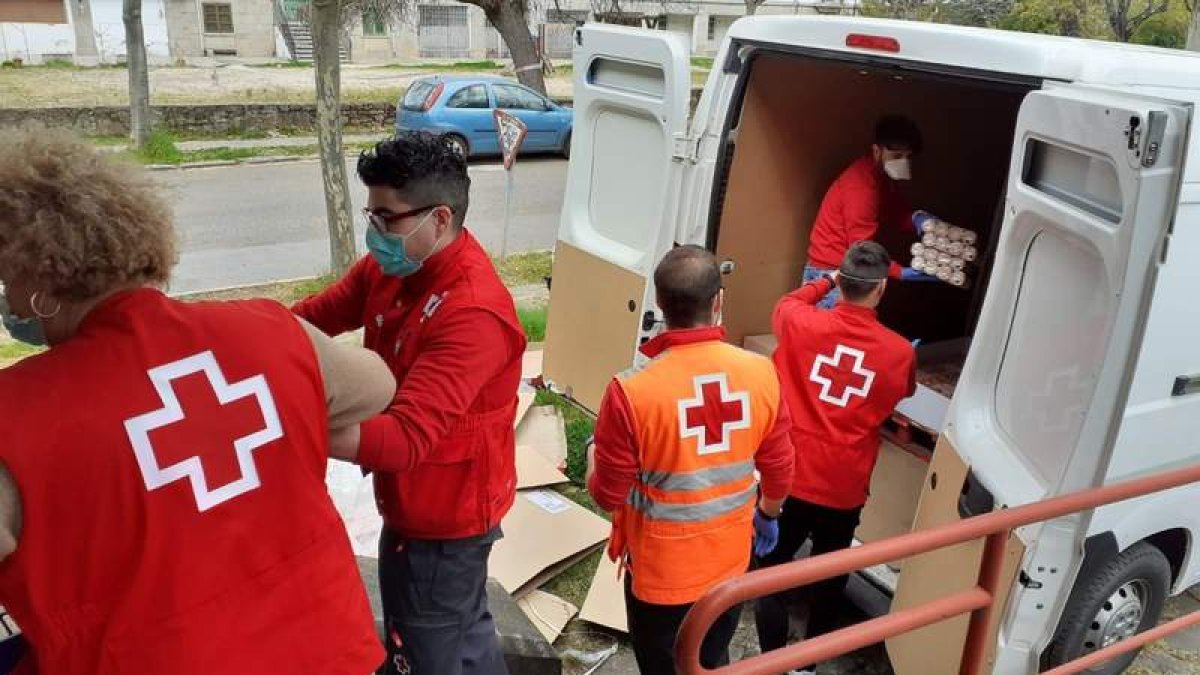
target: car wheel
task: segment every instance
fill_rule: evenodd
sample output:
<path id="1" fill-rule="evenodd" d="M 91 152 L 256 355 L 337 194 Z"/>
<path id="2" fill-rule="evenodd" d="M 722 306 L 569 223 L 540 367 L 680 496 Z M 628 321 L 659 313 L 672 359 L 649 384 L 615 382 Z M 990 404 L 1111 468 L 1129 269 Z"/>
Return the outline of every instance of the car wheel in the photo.
<path id="1" fill-rule="evenodd" d="M 1091 578 L 1077 580 L 1053 640 L 1047 650 L 1043 665 L 1047 668 L 1057 666 L 1116 643 L 1158 624 L 1169 589 L 1171 576 L 1170 564 L 1158 548 L 1140 541 L 1100 568 Z M 1124 671 L 1133 661 L 1140 650 L 1135 650 L 1087 672 L 1098 675 L 1116 675 Z"/>
<path id="2" fill-rule="evenodd" d="M 455 151 L 461 156 L 465 158 L 469 156 L 469 147 L 465 138 L 456 134 L 447 134 L 445 137 Z"/>
<path id="3" fill-rule="evenodd" d="M 572 133 L 569 131 L 566 135 L 560 152 L 564 158 L 569 159 L 571 151 L 571 143 Z"/>

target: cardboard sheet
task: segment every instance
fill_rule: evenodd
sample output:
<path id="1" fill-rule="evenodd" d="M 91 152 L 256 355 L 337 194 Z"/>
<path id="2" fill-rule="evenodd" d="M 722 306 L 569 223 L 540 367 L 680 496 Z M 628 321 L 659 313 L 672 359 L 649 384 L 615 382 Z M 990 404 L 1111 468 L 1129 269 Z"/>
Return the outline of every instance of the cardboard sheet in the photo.
<path id="1" fill-rule="evenodd" d="M 528 380 L 538 377 L 542 374 L 543 354 L 542 350 L 531 350 L 525 352 L 523 356 L 522 367 L 522 380 Z"/>
<path id="2" fill-rule="evenodd" d="M 566 626 L 579 610 L 571 603 L 554 595 L 538 590 L 532 590 L 517 601 L 518 605 L 548 642 L 553 643 L 561 634 Z"/>
<path id="3" fill-rule="evenodd" d="M 743 342 L 743 346 L 746 350 L 754 352 L 768 357 L 772 356 L 778 345 L 778 339 L 772 334 L 764 334 L 760 335 L 750 335 L 746 336 Z"/>
<path id="4" fill-rule="evenodd" d="M 526 446 L 517 446 L 516 455 L 517 490 L 522 490 L 565 483 L 569 482 L 568 478 L 561 472 L 542 454 Z"/>
<path id="5" fill-rule="evenodd" d="M 516 444 L 534 449 L 545 457 L 552 465 L 561 469 L 565 468 L 567 452 L 564 420 L 558 410 L 551 406 L 533 406 L 516 429 Z"/>
<path id="6" fill-rule="evenodd" d="M 870 495 L 861 516 L 861 523 L 856 532 L 856 538 L 864 543 L 908 533 L 911 529 L 924 483 L 929 464 L 918 457 L 885 440 L 881 446 L 879 458 L 871 479 Z"/>
<path id="7" fill-rule="evenodd" d="M 628 629 L 623 582 L 617 578 L 618 568 L 616 562 L 610 560 L 607 554 L 603 554 L 580 614 L 580 618 L 594 624 L 627 633 Z"/>
<path id="8" fill-rule="evenodd" d="M 596 546 L 607 539 L 610 529 L 609 522 L 553 491 L 547 490 L 530 490 L 519 492 L 512 508 L 501 524 L 505 536 L 493 546 L 489 562 L 489 571 L 504 589 L 515 596 L 542 572 Z"/>
<path id="9" fill-rule="evenodd" d="M 518 404 L 514 420 L 514 430 L 518 428 L 532 406 L 536 397 L 536 392 L 529 385 L 522 383 L 518 391 Z"/>

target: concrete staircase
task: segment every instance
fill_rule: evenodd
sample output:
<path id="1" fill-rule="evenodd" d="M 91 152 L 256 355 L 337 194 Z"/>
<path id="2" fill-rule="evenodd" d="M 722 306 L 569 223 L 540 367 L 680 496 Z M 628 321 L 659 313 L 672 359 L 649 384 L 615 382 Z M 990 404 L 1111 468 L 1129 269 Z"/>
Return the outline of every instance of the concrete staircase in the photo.
<path id="1" fill-rule="evenodd" d="M 298 61 L 309 62 L 313 61 L 313 40 L 310 25 L 305 21 L 287 21 L 280 26 L 290 53 L 290 59 Z M 339 61 L 346 62 L 350 60 L 350 48 L 349 41 L 344 38 L 339 46 Z"/>

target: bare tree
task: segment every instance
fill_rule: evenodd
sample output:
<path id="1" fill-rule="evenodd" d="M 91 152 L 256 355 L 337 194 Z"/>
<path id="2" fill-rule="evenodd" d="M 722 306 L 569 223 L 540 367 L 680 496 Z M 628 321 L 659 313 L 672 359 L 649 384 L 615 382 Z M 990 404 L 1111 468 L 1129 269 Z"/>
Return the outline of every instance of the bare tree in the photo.
<path id="1" fill-rule="evenodd" d="M 1184 0 L 1187 9 L 1190 17 L 1189 27 L 1187 35 L 1186 49 L 1193 51 L 1200 51 L 1200 0 Z"/>
<path id="2" fill-rule="evenodd" d="M 130 106 L 130 138 L 135 147 L 140 148 L 144 147 L 149 137 L 151 124 L 149 102 L 148 68 L 142 21 L 142 0 L 123 0 L 123 19 L 125 35 Z"/>
<path id="3" fill-rule="evenodd" d="M 1116 39 L 1122 42 L 1129 42 L 1140 26 L 1152 17 L 1165 12 L 1169 9 L 1170 0 L 1104 0 L 1104 4 L 1110 26 Z M 1134 11 L 1135 2 L 1141 6 L 1139 11 Z"/>
<path id="4" fill-rule="evenodd" d="M 511 56 L 517 78 L 522 84 L 546 95 L 546 88 L 543 73 L 543 62 L 529 28 L 530 0 L 459 0 L 465 4 L 475 5 L 483 10 L 487 18 L 500 34 Z"/>
<path id="5" fill-rule="evenodd" d="M 765 0 L 744 0 L 746 15 L 754 15 L 760 5 L 764 4 Z"/>

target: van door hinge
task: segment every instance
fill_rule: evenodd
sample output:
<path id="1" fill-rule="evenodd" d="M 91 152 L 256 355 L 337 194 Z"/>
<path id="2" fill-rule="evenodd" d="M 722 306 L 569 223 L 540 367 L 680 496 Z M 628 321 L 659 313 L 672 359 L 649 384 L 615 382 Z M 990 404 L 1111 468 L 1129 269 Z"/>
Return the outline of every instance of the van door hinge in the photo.
<path id="1" fill-rule="evenodd" d="M 1035 590 L 1043 588 L 1043 583 L 1032 578 L 1023 570 L 1021 570 L 1019 576 L 1019 582 L 1023 587 Z"/>
<path id="2" fill-rule="evenodd" d="M 1149 119 L 1144 134 L 1145 145 L 1142 152 L 1141 164 L 1145 168 L 1150 168 L 1157 164 L 1169 117 L 1165 111 L 1150 111 L 1148 115 Z"/>
<path id="3" fill-rule="evenodd" d="M 672 159 L 679 162 L 696 163 L 698 159 L 699 138 L 695 136 L 690 136 L 684 133 L 678 133 L 673 135 L 673 150 Z"/>

